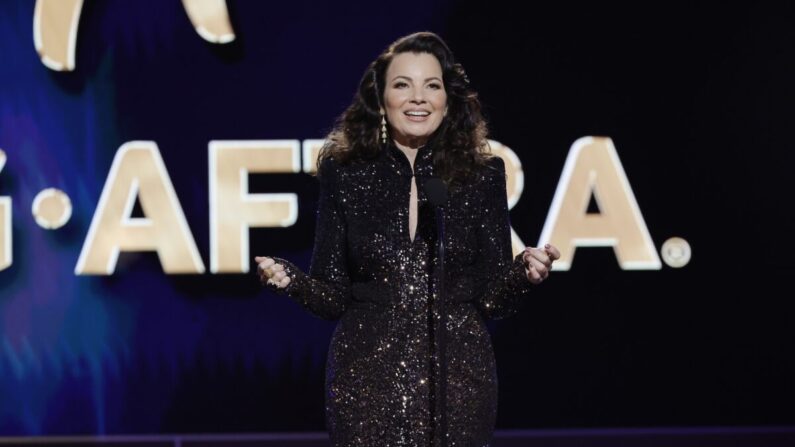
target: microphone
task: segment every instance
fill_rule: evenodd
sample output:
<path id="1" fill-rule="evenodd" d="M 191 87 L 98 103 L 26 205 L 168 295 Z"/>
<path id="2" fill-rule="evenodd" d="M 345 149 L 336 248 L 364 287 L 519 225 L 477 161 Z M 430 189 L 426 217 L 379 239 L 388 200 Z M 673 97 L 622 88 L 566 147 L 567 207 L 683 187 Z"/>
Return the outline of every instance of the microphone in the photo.
<path id="1" fill-rule="evenodd" d="M 432 177 L 424 182 L 423 188 L 428 199 L 435 209 L 438 238 L 437 251 L 438 249 L 439 266 L 437 274 L 438 295 L 436 305 L 439 316 L 439 322 L 435 334 L 438 348 L 439 368 L 437 380 L 438 387 L 437 394 L 437 408 L 440 412 L 440 420 L 441 446 L 446 447 L 448 443 L 447 438 L 448 431 L 446 393 L 447 383 L 446 328 L 446 315 L 444 303 L 445 292 L 444 279 L 445 229 L 443 211 L 448 199 L 448 187 L 440 178 Z"/>

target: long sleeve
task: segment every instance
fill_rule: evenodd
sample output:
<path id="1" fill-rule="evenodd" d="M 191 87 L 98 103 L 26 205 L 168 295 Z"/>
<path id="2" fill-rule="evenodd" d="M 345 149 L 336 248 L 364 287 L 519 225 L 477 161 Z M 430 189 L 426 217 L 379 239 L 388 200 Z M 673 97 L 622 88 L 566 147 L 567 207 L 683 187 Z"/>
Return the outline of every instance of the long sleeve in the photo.
<path id="1" fill-rule="evenodd" d="M 481 221 L 477 229 L 477 236 L 480 253 L 479 260 L 478 283 L 483 285 L 476 292 L 475 304 L 486 319 L 497 319 L 507 317 L 517 313 L 522 303 L 532 288 L 532 283 L 528 280 L 521 253 L 512 259 L 511 237 L 506 188 L 505 162 L 497 156 L 488 161 L 491 169 L 487 176 L 487 181 L 484 194 L 485 201 Z"/>
<path id="2" fill-rule="evenodd" d="M 350 300 L 350 282 L 347 265 L 346 223 L 339 202 L 339 179 L 337 163 L 331 159 L 325 159 L 319 168 L 318 177 L 320 186 L 313 251 L 308 275 L 302 271 L 289 261 L 281 258 L 272 257 L 276 262 L 285 266 L 285 272 L 292 279 L 286 288 L 268 287 L 279 295 L 287 295 L 312 313 L 321 318 L 332 320 L 340 318 L 344 312 Z"/>

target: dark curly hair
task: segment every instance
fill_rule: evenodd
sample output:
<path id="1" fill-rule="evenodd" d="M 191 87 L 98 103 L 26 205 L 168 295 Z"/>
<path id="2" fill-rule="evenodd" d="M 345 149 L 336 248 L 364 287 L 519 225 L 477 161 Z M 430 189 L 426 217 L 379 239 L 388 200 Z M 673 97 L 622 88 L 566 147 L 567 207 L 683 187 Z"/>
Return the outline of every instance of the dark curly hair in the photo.
<path id="1" fill-rule="evenodd" d="M 386 71 L 393 58 L 400 53 L 427 53 L 436 57 L 442 69 L 444 87 L 447 95 L 447 113 L 439 127 L 430 137 L 426 144 L 431 144 L 434 149 L 433 163 L 435 172 L 450 186 L 463 184 L 473 176 L 478 165 L 484 165 L 489 156 L 490 150 L 487 140 L 487 125 L 482 115 L 478 95 L 471 87 L 462 66 L 454 60 L 454 56 L 444 41 L 436 34 L 429 32 L 418 32 L 401 38 L 394 42 L 371 63 L 362 78 L 352 103 L 337 119 L 320 152 L 317 163 L 318 170 L 324 160 L 332 157 L 341 164 L 374 159 L 383 148 L 379 137 L 381 117 L 380 110 L 383 103 Z"/>

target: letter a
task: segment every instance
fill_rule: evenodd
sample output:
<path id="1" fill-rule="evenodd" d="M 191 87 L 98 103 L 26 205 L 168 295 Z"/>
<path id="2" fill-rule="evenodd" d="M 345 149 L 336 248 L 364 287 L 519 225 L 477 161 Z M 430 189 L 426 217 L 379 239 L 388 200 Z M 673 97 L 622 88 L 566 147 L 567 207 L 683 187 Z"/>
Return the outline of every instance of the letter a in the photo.
<path id="1" fill-rule="evenodd" d="M 611 139 L 602 137 L 585 137 L 577 140 L 571 148 L 540 238 L 539 245 L 549 242 L 560 249 L 561 257 L 554 265 L 554 270 L 570 270 L 576 247 L 613 247 L 621 268 L 627 270 L 657 270 L 661 268 L 660 260 Z M 588 206 L 592 196 L 599 207 L 600 213 L 588 213 Z"/>
<path id="2" fill-rule="evenodd" d="M 112 275 L 121 251 L 156 251 L 165 272 L 171 274 L 202 274 L 205 269 L 175 192 L 156 144 L 150 141 L 134 141 L 123 144 L 118 150 L 113 162 L 74 272 L 78 275 Z M 146 217 L 130 218 L 137 196 Z"/>

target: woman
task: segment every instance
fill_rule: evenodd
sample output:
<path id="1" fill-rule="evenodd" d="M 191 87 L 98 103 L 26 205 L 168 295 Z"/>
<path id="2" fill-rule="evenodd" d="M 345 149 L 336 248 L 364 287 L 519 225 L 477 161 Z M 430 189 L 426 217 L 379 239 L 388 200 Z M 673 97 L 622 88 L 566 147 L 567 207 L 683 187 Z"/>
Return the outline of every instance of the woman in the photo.
<path id="1" fill-rule="evenodd" d="M 490 442 L 497 411 L 497 379 L 493 351 L 483 318 L 501 318 L 515 313 L 534 285 L 544 280 L 559 253 L 555 247 L 528 248 L 512 260 L 504 162 L 489 155 L 485 126 L 477 96 L 445 43 L 437 35 L 425 32 L 400 38 L 369 65 L 352 104 L 339 119 L 317 159 L 320 193 L 314 247 L 308 276 L 288 260 L 274 257 L 255 257 L 261 281 L 277 293 L 287 295 L 321 318 L 340 319 L 332 339 L 327 362 L 326 399 L 327 423 L 333 446 L 442 445 L 443 426 L 448 446 L 485 446 Z M 440 177 L 450 190 L 444 211 L 445 331 L 440 331 L 437 295 L 437 217 L 422 187 L 430 177 Z M 445 334 L 445 364 L 439 363 L 439 332 Z"/>

